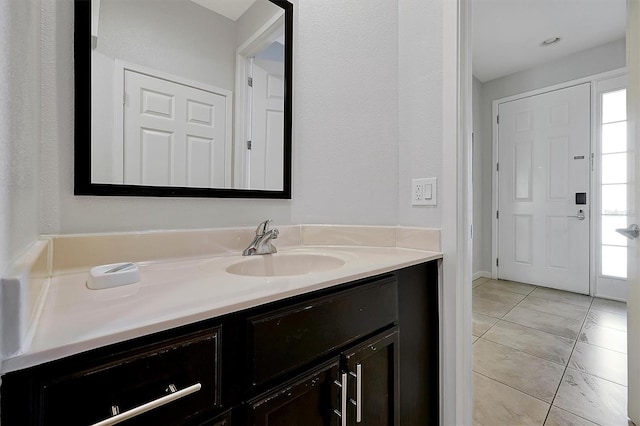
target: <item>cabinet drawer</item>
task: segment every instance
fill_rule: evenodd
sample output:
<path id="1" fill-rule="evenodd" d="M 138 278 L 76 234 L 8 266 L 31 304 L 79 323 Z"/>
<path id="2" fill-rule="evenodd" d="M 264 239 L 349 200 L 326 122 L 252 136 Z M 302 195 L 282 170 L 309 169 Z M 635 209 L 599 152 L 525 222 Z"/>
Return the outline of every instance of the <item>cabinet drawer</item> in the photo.
<path id="1" fill-rule="evenodd" d="M 301 303 L 288 308 L 248 319 L 252 354 L 252 381 L 254 385 L 259 385 L 280 374 L 292 370 L 362 337 L 370 334 L 397 321 L 398 316 L 397 299 L 397 281 L 395 277 L 390 277 L 356 288 L 347 290 Z"/>
<path id="2" fill-rule="evenodd" d="M 71 375 L 64 376 L 43 386 L 41 392 L 43 410 L 41 424 L 56 425 L 92 424 L 109 418 L 116 412 L 123 413 L 153 401 L 166 403 L 128 420 L 123 424 L 180 424 L 198 414 L 219 406 L 220 396 L 219 387 L 220 367 L 219 363 L 220 327 L 196 333 L 120 357 L 109 363 Z"/>

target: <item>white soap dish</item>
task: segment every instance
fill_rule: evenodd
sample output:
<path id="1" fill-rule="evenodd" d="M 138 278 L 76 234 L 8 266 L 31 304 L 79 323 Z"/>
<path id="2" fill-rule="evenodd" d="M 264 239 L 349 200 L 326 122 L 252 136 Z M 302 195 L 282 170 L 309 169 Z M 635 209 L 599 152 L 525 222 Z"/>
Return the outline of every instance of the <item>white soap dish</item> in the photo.
<path id="1" fill-rule="evenodd" d="M 90 270 L 90 275 L 86 285 L 90 289 L 104 289 L 132 284 L 140 281 L 140 275 L 138 267 L 135 263 L 129 262 L 119 263 L 96 266 Z"/>

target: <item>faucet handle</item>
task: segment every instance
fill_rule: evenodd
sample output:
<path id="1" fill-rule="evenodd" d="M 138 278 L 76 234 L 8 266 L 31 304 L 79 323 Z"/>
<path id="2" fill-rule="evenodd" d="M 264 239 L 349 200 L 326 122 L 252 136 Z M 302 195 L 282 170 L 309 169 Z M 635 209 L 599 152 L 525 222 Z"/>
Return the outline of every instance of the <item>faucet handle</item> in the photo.
<path id="1" fill-rule="evenodd" d="M 273 221 L 270 219 L 268 219 L 259 224 L 256 230 L 256 235 L 260 236 L 267 232 L 268 228 L 269 230 L 269 224 Z"/>

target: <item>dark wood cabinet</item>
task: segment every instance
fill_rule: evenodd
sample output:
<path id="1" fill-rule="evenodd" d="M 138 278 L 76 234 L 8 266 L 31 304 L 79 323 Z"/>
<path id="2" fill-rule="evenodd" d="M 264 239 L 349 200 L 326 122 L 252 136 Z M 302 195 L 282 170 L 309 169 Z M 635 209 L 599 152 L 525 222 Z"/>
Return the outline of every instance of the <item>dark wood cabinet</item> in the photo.
<path id="1" fill-rule="evenodd" d="M 204 412 L 213 410 L 220 406 L 220 352 L 220 327 L 215 327 L 167 341 L 135 349 L 87 364 L 79 363 L 77 370 L 43 371 L 43 375 L 36 378 L 33 390 L 35 410 L 15 413 L 12 407 L 5 411 L 4 399 L 12 400 L 14 395 L 4 392 L 7 387 L 12 387 L 16 378 L 13 374 L 7 376 L 8 383 L 3 383 L 3 423 L 13 424 L 64 425 L 90 425 L 119 415 L 123 416 L 135 409 L 142 412 L 126 422 L 127 425 L 175 424 L 189 420 Z M 17 376 L 18 380 L 29 378 Z M 149 407 L 146 412 L 140 407 Z"/>
<path id="2" fill-rule="evenodd" d="M 310 372 L 282 385 L 270 390 L 249 402 L 249 424 L 258 426 L 277 425 L 287 426 L 301 424 L 308 426 L 345 425 L 399 425 L 398 374 L 398 332 L 396 326 L 340 353 L 340 358 L 335 358 Z"/>
<path id="3" fill-rule="evenodd" d="M 3 375 L 0 390 L 2 425 L 59 425 L 92 424 L 158 400 L 165 401 L 180 397 L 123 422 L 123 425 L 147 424 L 217 426 L 240 425 L 389 425 L 438 424 L 438 302 L 436 261 L 298 296 L 87 352 L 49 363 Z M 195 391 L 182 396 L 187 388 Z"/>
<path id="4" fill-rule="evenodd" d="M 332 424 L 337 424 L 339 401 L 339 359 L 335 358 L 330 361 L 316 368 L 304 375 L 264 393 L 248 403 L 249 417 L 248 424 L 259 426 L 288 426 L 292 425 L 321 426 Z"/>
<path id="5" fill-rule="evenodd" d="M 361 424 L 366 425 L 399 425 L 398 336 L 397 327 L 388 331 L 375 336 L 344 354 L 345 363 L 344 367 L 347 374 L 348 382 L 347 393 L 348 397 L 347 412 L 347 425 Z"/>

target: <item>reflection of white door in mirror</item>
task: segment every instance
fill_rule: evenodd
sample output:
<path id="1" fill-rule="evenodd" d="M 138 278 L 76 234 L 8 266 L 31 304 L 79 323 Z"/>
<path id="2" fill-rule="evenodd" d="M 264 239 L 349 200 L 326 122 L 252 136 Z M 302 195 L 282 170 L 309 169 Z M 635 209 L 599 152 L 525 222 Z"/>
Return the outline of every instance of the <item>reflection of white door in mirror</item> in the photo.
<path id="1" fill-rule="evenodd" d="M 284 30 L 284 16 L 280 11 L 248 37 L 236 52 L 236 108 L 234 112 L 235 128 L 234 181 L 235 187 L 265 190 L 282 190 L 284 186 L 284 104 L 285 96 L 284 59 L 285 53 Z"/>
<path id="2" fill-rule="evenodd" d="M 250 154 L 250 187 L 257 189 L 280 190 L 283 186 L 283 160 L 284 156 L 283 147 L 284 111 L 284 80 L 282 75 L 284 54 L 284 45 L 274 42 L 251 61 L 252 67 L 252 93 L 251 134 L 252 142 Z"/>
<path id="3" fill-rule="evenodd" d="M 223 187 L 231 182 L 231 150 L 228 141 L 226 102 L 231 96 L 218 89 L 198 87 L 124 69 L 124 94 L 123 128 L 124 144 L 124 183 L 134 185 L 165 186 L 184 186 L 210 188 Z"/>

